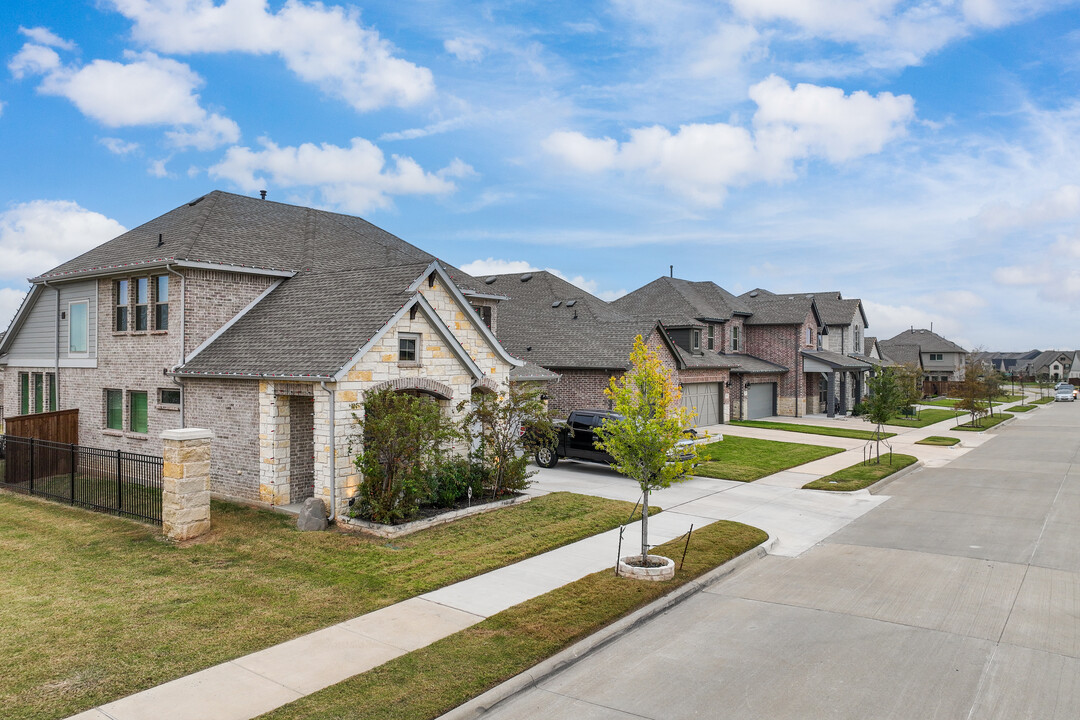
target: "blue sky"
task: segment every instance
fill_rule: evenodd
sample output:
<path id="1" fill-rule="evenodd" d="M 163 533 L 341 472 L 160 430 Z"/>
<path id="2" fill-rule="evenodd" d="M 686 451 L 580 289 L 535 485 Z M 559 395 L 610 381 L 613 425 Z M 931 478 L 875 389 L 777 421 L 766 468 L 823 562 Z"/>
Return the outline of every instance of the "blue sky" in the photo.
<path id="1" fill-rule="evenodd" d="M 779 292 L 837 290 L 866 303 L 871 333 L 885 338 L 911 325 L 930 326 L 969 347 L 1010 350 L 1080 347 L 1080 67 L 1080 5 L 1057 0 L 778 0 L 453 3 L 436 0 L 355 4 L 252 0 L 41 0 L 9 7 L 0 27 L 0 326 L 14 314 L 29 277 L 214 188 L 354 213 L 475 274 L 531 268 L 552 269 L 602 297 L 613 298 L 669 272 L 691 280 L 712 280 L 736 293 L 761 286 Z"/>

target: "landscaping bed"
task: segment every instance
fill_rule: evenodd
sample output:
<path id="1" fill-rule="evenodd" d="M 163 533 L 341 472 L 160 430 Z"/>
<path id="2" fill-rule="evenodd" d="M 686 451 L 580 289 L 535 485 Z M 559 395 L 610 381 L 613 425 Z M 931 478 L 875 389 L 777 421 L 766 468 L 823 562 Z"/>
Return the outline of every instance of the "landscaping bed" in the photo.
<path id="1" fill-rule="evenodd" d="M 727 435 L 724 440 L 703 446 L 698 451 L 699 464 L 694 471 L 694 475 L 747 482 L 787 469 L 842 452 L 842 449 L 820 446 L 738 437 Z"/>
<path id="2" fill-rule="evenodd" d="M 946 436 L 929 436 L 927 437 L 915 442 L 916 445 L 935 446 L 943 446 L 948 447 L 956 445 L 960 443 L 960 439 Z"/>
<path id="3" fill-rule="evenodd" d="M 766 532 L 736 522 L 718 521 L 693 532 L 684 564 L 673 580 L 655 583 L 615 577 L 611 569 L 598 572 L 497 614 L 469 628 L 261 716 L 262 720 L 312 720 L 330 718 L 364 718 L 368 720 L 431 720 L 524 671 L 565 648 L 767 540 Z M 685 538 L 679 538 L 654 548 L 657 553 L 678 559 L 682 555 Z"/>
<path id="4" fill-rule="evenodd" d="M 0 700 L 5 720 L 60 718 L 438 588 L 608 530 L 626 522 L 634 504 L 566 493 L 547 494 L 523 505 L 465 519 L 388 542 L 346 532 L 300 533 L 290 516 L 228 503 L 213 502 L 211 533 L 193 544 L 179 546 L 163 541 L 157 529 L 10 493 L 0 493 L 0 620 L 6 648 L 0 656 Z"/>
<path id="5" fill-rule="evenodd" d="M 881 455 L 881 463 L 872 463 L 868 464 L 860 463 L 841 470 L 804 485 L 802 489 L 809 489 L 833 491 L 852 491 L 866 488 L 895 473 L 917 462 L 917 458 L 913 456 L 893 453 L 890 461 L 888 455 Z"/>
<path id="6" fill-rule="evenodd" d="M 993 416 L 985 416 L 980 418 L 978 426 L 972 426 L 970 422 L 955 426 L 952 430 L 957 431 L 967 431 L 980 432 L 986 430 L 1015 417 L 1009 413 L 999 412 Z"/>
<path id="7" fill-rule="evenodd" d="M 892 426 L 912 428 L 921 428 L 947 419 L 951 419 L 957 417 L 958 412 L 954 410 L 934 408 L 919 411 L 917 417 L 912 417 L 896 415 L 891 418 L 887 424 Z"/>
<path id="8" fill-rule="evenodd" d="M 830 427 L 802 424 L 765 421 L 731 421 L 730 425 L 737 426 L 762 428 L 809 434 L 865 440 L 873 439 L 874 435 L 873 430 L 862 430 L 851 428 Z M 893 437 L 896 433 L 885 433 L 882 437 Z"/>

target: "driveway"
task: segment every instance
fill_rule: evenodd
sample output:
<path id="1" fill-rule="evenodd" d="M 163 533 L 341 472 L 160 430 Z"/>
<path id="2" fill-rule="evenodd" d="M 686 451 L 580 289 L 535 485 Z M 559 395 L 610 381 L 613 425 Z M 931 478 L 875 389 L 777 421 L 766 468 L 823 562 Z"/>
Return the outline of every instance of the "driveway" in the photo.
<path id="1" fill-rule="evenodd" d="M 998 437 L 943 467 L 921 469 L 889 485 L 890 500 L 849 523 L 798 557 L 769 556 L 712 586 L 484 715 L 491 718 L 573 717 L 577 719 L 668 718 L 1001 718 L 1076 718 L 1080 702 L 1080 510 L 1080 410 L 1071 404 L 1045 408 L 1000 430 Z"/>

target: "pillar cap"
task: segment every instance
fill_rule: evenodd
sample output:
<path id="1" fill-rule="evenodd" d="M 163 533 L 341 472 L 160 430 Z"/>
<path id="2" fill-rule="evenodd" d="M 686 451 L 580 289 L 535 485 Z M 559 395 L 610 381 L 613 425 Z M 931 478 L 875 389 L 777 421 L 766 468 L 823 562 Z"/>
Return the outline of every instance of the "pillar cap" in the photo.
<path id="1" fill-rule="evenodd" d="M 184 428 L 180 429 L 171 429 L 163 431 L 160 437 L 164 440 L 184 441 L 195 440 L 210 439 L 214 437 L 214 433 L 211 429 L 195 428 Z"/>

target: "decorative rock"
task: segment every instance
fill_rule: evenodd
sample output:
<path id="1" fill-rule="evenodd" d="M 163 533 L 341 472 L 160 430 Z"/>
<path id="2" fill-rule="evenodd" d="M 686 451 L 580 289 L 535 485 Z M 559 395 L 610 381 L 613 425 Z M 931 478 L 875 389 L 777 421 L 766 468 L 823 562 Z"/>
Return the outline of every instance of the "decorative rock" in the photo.
<path id="1" fill-rule="evenodd" d="M 328 524 L 325 505 L 322 499 L 312 497 L 304 500 L 303 504 L 298 516 L 297 523 L 297 529 L 301 531 L 321 531 L 326 529 Z"/>
<path id="2" fill-rule="evenodd" d="M 649 563 L 660 563 L 655 566 L 641 567 L 630 564 L 641 560 L 640 554 L 621 558 L 618 567 L 618 575 L 640 580 L 655 581 L 663 581 L 673 579 L 675 574 L 675 565 L 673 560 L 662 556 L 652 555 L 646 555 Z"/>

